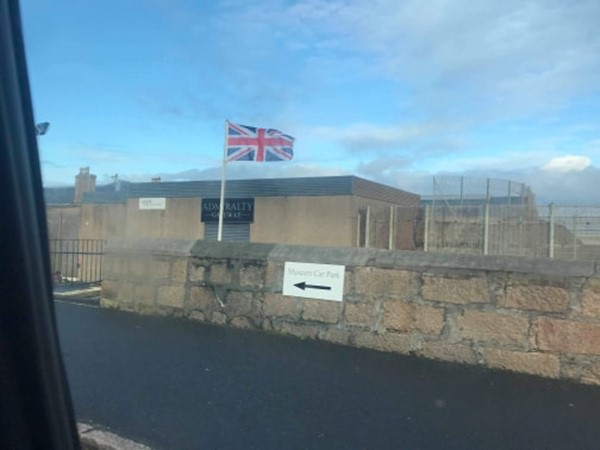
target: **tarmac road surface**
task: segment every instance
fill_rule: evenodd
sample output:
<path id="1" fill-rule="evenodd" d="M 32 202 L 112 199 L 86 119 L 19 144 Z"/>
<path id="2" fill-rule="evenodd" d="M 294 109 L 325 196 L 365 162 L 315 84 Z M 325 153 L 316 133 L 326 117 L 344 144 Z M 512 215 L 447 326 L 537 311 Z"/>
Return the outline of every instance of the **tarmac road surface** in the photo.
<path id="1" fill-rule="evenodd" d="M 394 355 L 263 333 L 214 326 L 180 319 L 142 316 L 75 304 L 56 302 L 61 341 L 78 420 L 99 424 L 118 434 L 158 449 L 547 449 L 600 449 L 600 388 Z"/>

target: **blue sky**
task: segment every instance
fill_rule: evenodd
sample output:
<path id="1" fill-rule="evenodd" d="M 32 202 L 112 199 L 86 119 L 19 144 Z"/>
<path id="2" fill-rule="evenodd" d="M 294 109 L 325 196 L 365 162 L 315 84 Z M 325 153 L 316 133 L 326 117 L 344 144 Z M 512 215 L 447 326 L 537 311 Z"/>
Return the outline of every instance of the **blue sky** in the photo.
<path id="1" fill-rule="evenodd" d="M 172 0 L 65 0 L 61 2 L 22 0 L 21 4 L 36 120 L 51 122 L 51 129 L 39 140 L 45 185 L 71 184 L 80 166 L 89 166 L 102 183 L 117 172 L 122 180 L 147 181 L 158 174 L 164 180 L 219 178 L 224 119 L 249 125 L 277 128 L 297 138 L 293 163 L 231 163 L 229 169 L 230 178 L 354 174 L 424 194 L 431 194 L 432 176 L 453 175 L 506 178 L 531 185 L 540 203 L 600 204 L 600 166 L 600 4 L 597 0 L 543 1 L 490 0 L 475 2 L 464 0 L 399 1 L 395 0 L 226 0 L 216 1 Z"/>

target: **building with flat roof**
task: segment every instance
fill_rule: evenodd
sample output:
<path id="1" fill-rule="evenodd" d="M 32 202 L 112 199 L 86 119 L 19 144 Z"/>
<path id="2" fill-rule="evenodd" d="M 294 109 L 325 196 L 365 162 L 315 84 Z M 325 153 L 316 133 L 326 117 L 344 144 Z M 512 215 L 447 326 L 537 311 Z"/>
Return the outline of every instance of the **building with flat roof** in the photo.
<path id="1" fill-rule="evenodd" d="M 387 248 L 401 248 L 402 234 L 410 233 L 412 238 L 412 230 L 399 230 L 393 224 L 395 206 L 418 207 L 420 199 L 418 195 L 392 187 L 353 176 L 315 177 L 233 180 L 227 180 L 223 241 L 257 242 L 337 246 L 365 246 Z M 85 186 L 87 191 L 77 196 L 82 191 L 71 188 L 45 188 L 50 238 L 57 239 L 108 239 L 112 237 L 153 237 L 216 240 L 219 208 L 220 181 L 157 182 L 135 183 L 117 181 L 111 184 L 96 187 L 88 182 Z"/>

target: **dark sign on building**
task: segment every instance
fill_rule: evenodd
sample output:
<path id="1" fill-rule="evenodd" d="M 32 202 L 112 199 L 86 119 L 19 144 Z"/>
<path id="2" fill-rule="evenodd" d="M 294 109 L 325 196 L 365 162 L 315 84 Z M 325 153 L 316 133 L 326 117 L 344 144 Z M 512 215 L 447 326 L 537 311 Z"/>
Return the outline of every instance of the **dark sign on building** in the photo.
<path id="1" fill-rule="evenodd" d="M 254 198 L 242 198 L 240 199 L 226 199 L 223 218 L 224 223 L 252 223 L 254 219 Z M 202 199 L 201 220 L 203 222 L 218 222 L 220 201 L 219 199 Z"/>

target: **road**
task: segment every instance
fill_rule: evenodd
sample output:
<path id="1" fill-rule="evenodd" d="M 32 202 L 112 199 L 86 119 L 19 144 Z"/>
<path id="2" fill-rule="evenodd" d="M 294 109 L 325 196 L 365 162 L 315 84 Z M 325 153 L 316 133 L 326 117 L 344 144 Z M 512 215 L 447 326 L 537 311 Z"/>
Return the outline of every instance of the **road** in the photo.
<path id="1" fill-rule="evenodd" d="M 506 449 L 595 449 L 600 447 L 600 428 L 596 419 L 600 406 L 600 388 L 454 365 L 261 333 L 207 325 L 179 319 L 150 317 L 58 302 L 56 306 L 61 341 L 78 420 L 100 424 L 117 433 L 159 449 Z"/>

